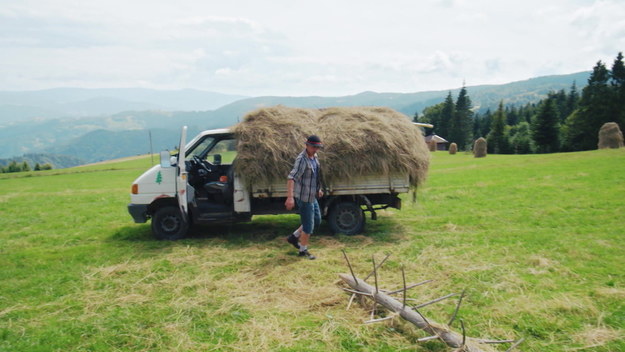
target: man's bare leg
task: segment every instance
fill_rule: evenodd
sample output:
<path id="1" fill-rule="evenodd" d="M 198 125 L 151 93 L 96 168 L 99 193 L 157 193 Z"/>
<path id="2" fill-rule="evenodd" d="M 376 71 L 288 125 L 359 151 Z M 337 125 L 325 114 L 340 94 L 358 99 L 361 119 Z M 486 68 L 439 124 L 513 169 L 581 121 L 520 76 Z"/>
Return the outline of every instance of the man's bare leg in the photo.
<path id="1" fill-rule="evenodd" d="M 307 233 L 302 232 L 299 239 L 299 244 L 300 246 L 299 251 L 299 255 L 308 257 L 308 259 L 315 259 L 316 257 L 308 252 L 307 248 L 310 236 L 310 234 L 305 234 Z"/>
<path id="2" fill-rule="evenodd" d="M 303 246 L 307 248 L 307 246 L 309 242 L 310 234 L 307 234 L 302 231 L 299 238 L 299 242 L 301 246 Z"/>

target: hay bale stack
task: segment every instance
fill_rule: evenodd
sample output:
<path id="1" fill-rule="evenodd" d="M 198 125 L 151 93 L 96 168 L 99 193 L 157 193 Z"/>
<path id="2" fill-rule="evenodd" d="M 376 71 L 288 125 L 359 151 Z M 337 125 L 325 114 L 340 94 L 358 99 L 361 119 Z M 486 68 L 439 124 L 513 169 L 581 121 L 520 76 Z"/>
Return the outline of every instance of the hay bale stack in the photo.
<path id="1" fill-rule="evenodd" d="M 611 148 L 615 149 L 620 148 L 624 146 L 624 140 L 623 135 L 617 123 L 613 122 L 608 122 L 601 127 L 599 131 L 599 136 L 598 148 L 601 149 Z"/>
<path id="2" fill-rule="evenodd" d="M 449 149 L 449 154 L 454 155 L 457 153 L 457 144 L 455 143 L 451 143 Z"/>
<path id="3" fill-rule="evenodd" d="M 388 108 L 366 107 L 341 107 L 322 109 L 302 109 L 277 106 L 255 110 L 246 115 L 241 123 L 237 124 L 233 130 L 238 139 L 236 169 L 238 173 L 245 175 L 247 184 L 280 182 L 285 181 L 297 155 L 304 147 L 304 141 L 308 135 L 318 134 L 326 147 L 318 154 L 323 167 L 324 181 L 329 184 L 336 180 L 349 180 L 355 177 L 370 174 L 380 174 L 387 175 L 393 172 L 407 172 L 410 176 L 410 184 L 415 187 L 425 180 L 429 164 L 429 155 L 421 130 L 410 122 L 406 116 Z"/>
<path id="4" fill-rule="evenodd" d="M 487 140 L 482 137 L 481 137 L 476 140 L 474 144 L 473 153 L 475 158 L 486 157 L 487 155 Z"/>
<path id="5" fill-rule="evenodd" d="M 428 144 L 428 148 L 430 152 L 435 152 L 437 149 L 437 143 L 433 138 Z"/>

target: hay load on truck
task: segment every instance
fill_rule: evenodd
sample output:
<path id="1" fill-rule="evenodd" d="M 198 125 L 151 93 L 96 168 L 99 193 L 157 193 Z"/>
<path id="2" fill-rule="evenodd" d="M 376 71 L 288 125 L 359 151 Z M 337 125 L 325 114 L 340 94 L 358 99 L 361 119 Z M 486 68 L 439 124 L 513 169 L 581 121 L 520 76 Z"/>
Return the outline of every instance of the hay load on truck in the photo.
<path id="1" fill-rule="evenodd" d="M 303 143 L 308 135 L 318 134 L 326 146 L 318 155 L 323 168 L 322 179 L 324 195 L 319 201 L 323 218 L 333 233 L 356 234 L 364 231 L 366 211 L 376 220 L 376 210 L 402 207 L 399 195 L 414 190 L 425 180 L 429 164 L 429 154 L 421 129 L 410 121 L 408 117 L 389 108 L 363 108 L 349 107 L 318 109 L 301 109 L 278 106 L 257 110 L 247 114 L 241 122 L 231 128 L 204 131 L 186 144 L 186 126 L 182 130 L 178 154 L 172 156 L 168 151 L 161 152 L 161 162 L 138 177 L 133 183 L 128 211 L 136 223 L 144 223 L 151 219 L 151 229 L 156 238 L 171 240 L 183 238 L 192 224 L 204 225 L 225 222 L 250 221 L 254 215 L 283 214 L 297 212 L 286 210 L 284 205 L 287 194 L 286 179 L 296 157 L 303 148 Z"/>

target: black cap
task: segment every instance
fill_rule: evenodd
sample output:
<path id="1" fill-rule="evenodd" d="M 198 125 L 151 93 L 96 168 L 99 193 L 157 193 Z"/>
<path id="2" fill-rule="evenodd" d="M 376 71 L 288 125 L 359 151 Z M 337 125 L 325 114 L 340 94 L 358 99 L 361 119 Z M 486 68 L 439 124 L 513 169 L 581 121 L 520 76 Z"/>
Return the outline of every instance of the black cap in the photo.
<path id="1" fill-rule="evenodd" d="M 323 145 L 320 139 L 317 135 L 312 135 L 307 138 L 306 143 L 307 145 L 314 146 L 322 148 L 323 146 Z"/>

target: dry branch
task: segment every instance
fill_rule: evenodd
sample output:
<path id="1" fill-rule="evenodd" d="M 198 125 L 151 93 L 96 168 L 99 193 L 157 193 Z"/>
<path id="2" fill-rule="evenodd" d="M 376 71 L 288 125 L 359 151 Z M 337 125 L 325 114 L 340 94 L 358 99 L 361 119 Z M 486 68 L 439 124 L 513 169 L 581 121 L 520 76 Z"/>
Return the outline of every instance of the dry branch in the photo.
<path id="1" fill-rule="evenodd" d="M 420 329 L 425 331 L 429 334 L 438 336 L 444 343 L 453 348 L 457 348 L 462 346 L 463 336 L 450 330 L 442 325 L 425 319 L 416 311 L 409 307 L 402 308 L 403 304 L 390 296 L 382 292 L 375 293 L 375 288 L 361 280 L 356 281 L 349 275 L 343 274 L 339 274 L 341 279 L 356 291 L 362 292 L 366 293 L 373 298 L 375 302 L 383 306 L 392 312 L 397 313 L 399 316 L 415 325 Z M 467 351 L 476 352 L 483 350 L 475 346 L 470 346 Z"/>
<path id="2" fill-rule="evenodd" d="M 455 293 L 447 295 L 413 307 L 407 306 L 405 301 L 413 299 L 407 298 L 407 288 L 404 267 L 401 265 L 402 277 L 402 288 L 394 291 L 381 290 L 378 285 L 378 270 L 389 255 L 377 266 L 375 259 L 372 255 L 373 272 L 366 277 L 368 278 L 373 274 L 375 278 L 375 286 L 369 285 L 363 280 L 357 278 L 345 251 L 343 250 L 343 254 L 349 267 L 351 275 L 345 274 L 339 274 L 340 279 L 352 288 L 350 289 L 344 288 L 342 289 L 353 294 L 349 299 L 348 310 L 352 303 L 355 295 L 359 295 L 371 298 L 373 302 L 373 308 L 371 312 L 371 318 L 365 322 L 366 324 L 380 322 L 392 319 L 399 316 L 432 336 L 416 340 L 420 342 L 439 339 L 448 346 L 454 348 L 453 352 L 487 352 L 479 346 L 502 343 L 511 343 L 515 340 L 489 340 L 473 338 L 467 338 L 464 323 L 460 318 L 462 334 L 454 332 L 450 328 L 456 317 L 465 294 L 465 289 L 461 294 Z M 420 313 L 419 308 L 438 302 L 457 295 L 461 295 L 449 322 L 446 326 L 427 319 Z M 374 317 L 379 304 L 392 312 L 389 316 L 376 319 Z M 389 295 L 403 291 L 402 301 L 397 300 Z M 513 351 L 524 339 L 519 339 L 506 352 Z M 428 280 L 410 286 L 414 287 L 432 281 Z"/>

